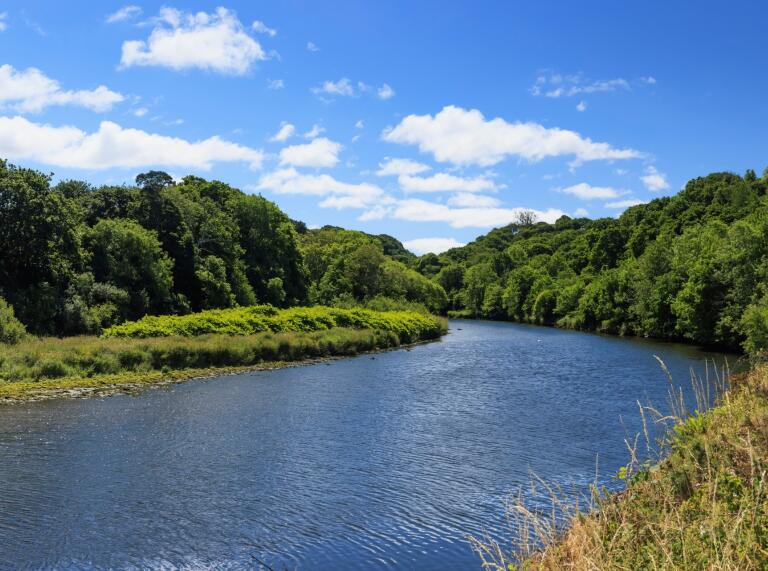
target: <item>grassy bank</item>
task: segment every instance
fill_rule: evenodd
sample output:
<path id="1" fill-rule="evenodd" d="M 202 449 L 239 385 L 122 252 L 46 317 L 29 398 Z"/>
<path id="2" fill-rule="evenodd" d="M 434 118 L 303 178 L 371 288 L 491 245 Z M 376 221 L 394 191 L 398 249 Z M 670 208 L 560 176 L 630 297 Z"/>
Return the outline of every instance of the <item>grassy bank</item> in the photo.
<path id="1" fill-rule="evenodd" d="M 552 519 L 530 512 L 519 502 L 513 503 L 510 514 L 523 532 L 518 552 L 507 554 L 493 540 L 474 541 L 475 548 L 483 557 L 487 569 L 570 570 L 761 570 L 768 569 L 768 367 L 760 366 L 742 379 L 709 411 L 680 418 L 679 411 L 673 417 L 674 425 L 666 439 L 667 453 L 662 461 L 651 465 L 632 462 L 619 473 L 627 482 L 625 490 L 619 494 L 595 493 L 589 509 L 564 508 L 570 523 L 566 531 Z"/>
<path id="2" fill-rule="evenodd" d="M 314 309 L 276 311 L 270 308 L 269 312 L 281 325 L 282 331 L 267 330 L 249 333 L 241 327 L 237 332 L 204 333 L 205 327 L 185 328 L 195 316 L 154 318 L 124 325 L 119 334 L 114 330 L 104 337 L 33 338 L 14 345 L 0 345 L 0 400 L 9 401 L 60 395 L 110 391 L 224 372 L 274 366 L 278 364 L 359 354 L 437 338 L 447 330 L 447 323 L 444 319 L 408 312 L 378 312 L 354 310 L 339 313 L 326 307 L 315 313 L 316 321 L 307 319 Z M 165 328 L 161 336 L 148 337 L 149 325 L 155 328 L 159 319 Z M 344 317 L 350 324 L 355 316 L 361 316 L 357 323 L 368 327 L 338 326 Z M 211 315 L 198 319 L 213 331 Z M 226 321 L 219 316 L 218 327 L 231 327 L 234 320 Z M 338 315 L 335 321 L 318 318 L 327 314 Z M 137 338 L 125 335 L 126 331 L 138 334 Z M 186 331 L 189 335 L 180 335 L 177 331 Z"/>

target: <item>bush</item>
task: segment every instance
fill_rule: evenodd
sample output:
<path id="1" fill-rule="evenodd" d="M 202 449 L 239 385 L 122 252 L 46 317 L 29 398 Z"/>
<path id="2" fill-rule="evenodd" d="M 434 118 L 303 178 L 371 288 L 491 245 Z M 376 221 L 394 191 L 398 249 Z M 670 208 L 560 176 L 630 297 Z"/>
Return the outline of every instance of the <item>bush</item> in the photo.
<path id="1" fill-rule="evenodd" d="M 112 327 L 104 331 L 104 337 L 135 338 L 146 338 L 176 336 L 191 337 L 209 334 L 250 335 L 260 332 L 305 332 L 322 331 L 337 327 L 345 327 L 355 329 L 370 329 L 395 332 L 402 342 L 407 342 L 438 337 L 445 327 L 441 319 L 422 312 L 412 311 L 375 311 L 361 308 L 301 307 L 279 310 L 271 306 L 253 306 L 221 310 L 211 310 L 183 316 L 148 316 L 136 321 Z"/>
<path id="2" fill-rule="evenodd" d="M 19 342 L 28 335 L 24 326 L 15 316 L 13 308 L 4 299 L 0 297 L 0 343 L 14 344 Z"/>

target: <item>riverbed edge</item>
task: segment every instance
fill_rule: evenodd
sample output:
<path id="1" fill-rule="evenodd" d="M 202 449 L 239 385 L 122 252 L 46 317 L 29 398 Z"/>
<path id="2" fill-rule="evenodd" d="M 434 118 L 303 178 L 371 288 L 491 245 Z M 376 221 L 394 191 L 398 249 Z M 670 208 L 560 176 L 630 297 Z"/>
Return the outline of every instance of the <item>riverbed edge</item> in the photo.
<path id="1" fill-rule="evenodd" d="M 267 361 L 251 365 L 183 369 L 167 371 L 153 371 L 86 377 L 0 383 L 0 406 L 30 403 L 59 399 L 77 399 L 112 396 L 121 394 L 128 395 L 138 395 L 146 391 L 183 383 L 194 380 L 209 380 L 220 377 L 232 376 L 251 372 L 268 371 L 322 364 L 368 355 L 372 355 L 400 350 L 409 350 L 415 347 L 441 341 L 448 332 L 447 327 L 437 337 L 424 339 L 395 346 L 377 348 L 355 353 L 306 358 L 288 361 Z"/>

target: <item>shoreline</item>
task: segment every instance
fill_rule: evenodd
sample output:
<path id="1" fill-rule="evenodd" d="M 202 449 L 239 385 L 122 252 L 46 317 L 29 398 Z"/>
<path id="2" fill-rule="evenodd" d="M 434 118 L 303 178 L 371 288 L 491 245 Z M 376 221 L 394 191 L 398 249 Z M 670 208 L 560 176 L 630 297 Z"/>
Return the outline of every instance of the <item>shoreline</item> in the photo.
<path id="1" fill-rule="evenodd" d="M 0 383 L 0 406 L 31 403 L 59 399 L 78 399 L 113 396 L 123 394 L 136 396 L 146 391 L 195 380 L 207 380 L 250 372 L 265 371 L 325 364 L 340 360 L 411 348 L 421 345 L 440 341 L 447 331 L 438 337 L 390 347 L 379 348 L 345 355 L 332 355 L 324 357 L 313 357 L 288 361 L 269 361 L 252 365 L 182 369 L 167 371 L 128 372 L 92 377 L 81 377 Z"/>

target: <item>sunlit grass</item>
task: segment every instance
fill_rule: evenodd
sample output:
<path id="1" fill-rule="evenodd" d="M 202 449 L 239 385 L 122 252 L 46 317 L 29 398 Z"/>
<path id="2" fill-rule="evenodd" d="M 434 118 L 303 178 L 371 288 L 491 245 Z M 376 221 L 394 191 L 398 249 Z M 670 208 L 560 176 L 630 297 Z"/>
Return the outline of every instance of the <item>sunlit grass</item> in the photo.
<path id="1" fill-rule="evenodd" d="M 378 324 L 378 328 L 339 327 L 328 321 L 329 327 L 307 330 L 274 332 L 270 330 L 249 334 L 204 334 L 192 336 L 128 337 L 110 336 L 106 337 L 30 338 L 15 345 L 0 345 L 0 398 L 21 398 L 25 394 L 38 393 L 43 390 L 157 383 L 164 379 L 187 378 L 220 370 L 238 370 L 274 364 L 349 355 L 396 347 L 402 344 L 435 339 L 445 332 L 448 324 L 444 319 L 421 315 L 414 318 L 409 314 L 397 321 L 398 312 L 388 313 L 365 312 L 367 319 Z M 300 311 L 286 310 L 279 313 L 281 326 L 310 329 L 313 322 L 308 326 L 307 314 Z"/>
<path id="2" fill-rule="evenodd" d="M 663 455 L 658 461 L 639 461 L 637 441 L 629 443 L 630 463 L 616 475 L 627 483 L 624 491 L 616 495 L 594 488 L 586 506 L 575 505 L 567 495 L 537 480 L 538 489 L 544 485 L 553 500 L 547 513 L 529 508 L 522 494 L 511 500 L 508 512 L 515 539 L 515 547 L 507 550 L 497 538 L 472 538 L 473 546 L 481 557 L 485 569 L 508 571 L 514 569 L 539 570 L 680 570 L 747 571 L 768 569 L 768 367 L 760 366 L 719 399 L 716 407 L 704 412 L 700 393 L 698 411 L 688 414 L 676 403 L 671 414 L 662 418 L 673 425 L 664 440 Z M 700 382 L 698 393 L 705 387 Z"/>

